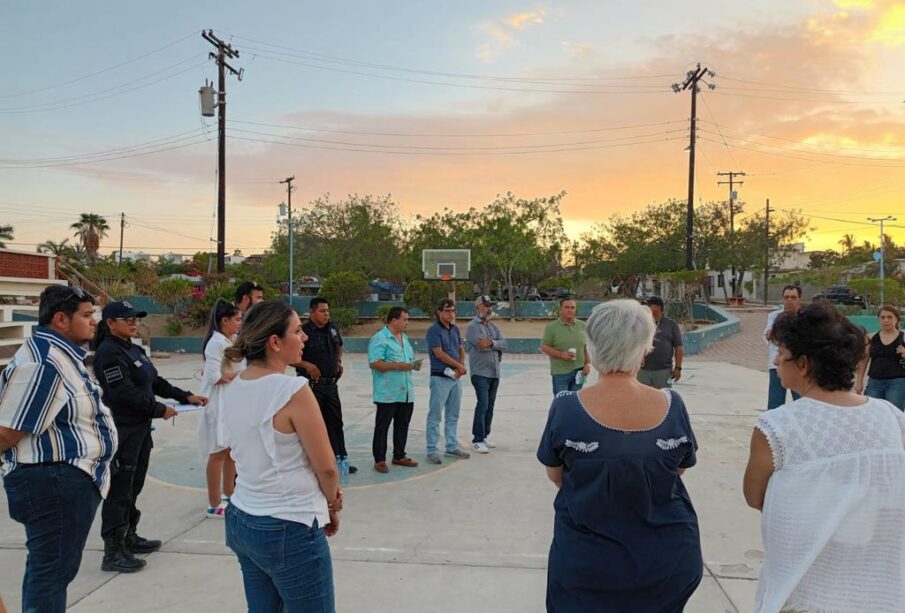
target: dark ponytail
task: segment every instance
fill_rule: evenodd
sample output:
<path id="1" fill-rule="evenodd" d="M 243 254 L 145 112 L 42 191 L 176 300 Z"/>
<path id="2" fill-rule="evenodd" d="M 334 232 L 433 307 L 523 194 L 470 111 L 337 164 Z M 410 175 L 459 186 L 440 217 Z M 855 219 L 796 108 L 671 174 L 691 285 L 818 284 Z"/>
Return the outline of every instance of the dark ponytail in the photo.
<path id="1" fill-rule="evenodd" d="M 221 298 L 214 303 L 211 311 L 208 328 L 202 344 L 202 356 L 203 356 L 207 346 L 214 333 L 221 331 L 221 322 L 223 318 L 229 318 L 234 316 L 239 312 L 237 307 L 233 304 Z"/>
<path id="2" fill-rule="evenodd" d="M 111 333 L 106 320 L 102 319 L 97 324 L 95 336 L 90 346 L 93 351 L 96 351 L 100 345 Z"/>

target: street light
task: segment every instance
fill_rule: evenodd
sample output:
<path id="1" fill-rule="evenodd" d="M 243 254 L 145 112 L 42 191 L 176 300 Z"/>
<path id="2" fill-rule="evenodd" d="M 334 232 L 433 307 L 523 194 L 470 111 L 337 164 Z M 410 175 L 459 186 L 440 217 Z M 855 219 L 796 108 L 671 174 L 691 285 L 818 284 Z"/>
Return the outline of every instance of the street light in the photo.
<path id="1" fill-rule="evenodd" d="M 286 217 L 286 222 L 288 231 L 289 251 L 289 303 L 292 304 L 292 298 L 294 294 L 293 284 L 294 276 L 293 264 L 294 258 L 294 239 L 292 225 L 292 213 L 291 204 L 287 207 L 286 203 L 279 203 L 279 217 Z"/>
<path id="2" fill-rule="evenodd" d="M 880 218 L 867 218 L 870 222 L 875 223 L 879 222 L 880 226 L 880 249 L 879 253 L 880 257 L 879 261 L 880 281 L 880 302 L 881 306 L 885 303 L 884 272 L 884 238 L 883 225 L 885 221 L 896 221 L 896 218 L 888 214 L 886 217 Z"/>

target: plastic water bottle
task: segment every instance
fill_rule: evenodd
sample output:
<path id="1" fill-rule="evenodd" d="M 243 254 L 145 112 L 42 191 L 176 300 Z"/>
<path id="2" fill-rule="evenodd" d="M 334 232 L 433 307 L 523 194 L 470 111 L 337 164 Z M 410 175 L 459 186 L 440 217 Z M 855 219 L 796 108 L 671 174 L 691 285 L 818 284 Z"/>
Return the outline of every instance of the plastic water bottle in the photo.
<path id="1" fill-rule="evenodd" d="M 575 384 L 578 385 L 583 385 L 585 381 L 585 376 L 583 372 L 584 371 L 578 370 L 580 371 L 576 372 L 575 379 Z"/>
<path id="2" fill-rule="evenodd" d="M 446 367 L 443 372 L 445 376 L 454 379 L 456 378 L 456 370 L 450 367 Z"/>
<path id="3" fill-rule="evenodd" d="M 339 473 L 340 483 L 343 485 L 345 485 L 348 479 L 349 471 L 349 459 L 345 456 L 341 456 L 337 455 L 336 458 L 337 468 Z"/>

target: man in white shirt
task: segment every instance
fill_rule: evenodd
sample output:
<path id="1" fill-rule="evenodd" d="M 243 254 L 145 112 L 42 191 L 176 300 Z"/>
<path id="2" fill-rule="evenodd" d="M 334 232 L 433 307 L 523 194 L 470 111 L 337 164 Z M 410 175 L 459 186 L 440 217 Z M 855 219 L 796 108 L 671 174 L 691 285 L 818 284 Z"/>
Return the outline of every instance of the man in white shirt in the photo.
<path id="1" fill-rule="evenodd" d="M 773 409 L 785 404 L 787 396 L 787 389 L 783 387 L 777 372 L 775 361 L 778 354 L 778 346 L 769 339 L 770 332 L 778 316 L 785 313 L 797 312 L 801 306 L 801 290 L 799 286 L 793 285 L 787 285 L 783 288 L 782 297 L 782 308 L 770 312 L 764 333 L 764 337 L 768 344 L 769 378 L 768 400 L 767 409 Z M 799 395 L 792 391 L 792 401 L 799 399 Z"/>

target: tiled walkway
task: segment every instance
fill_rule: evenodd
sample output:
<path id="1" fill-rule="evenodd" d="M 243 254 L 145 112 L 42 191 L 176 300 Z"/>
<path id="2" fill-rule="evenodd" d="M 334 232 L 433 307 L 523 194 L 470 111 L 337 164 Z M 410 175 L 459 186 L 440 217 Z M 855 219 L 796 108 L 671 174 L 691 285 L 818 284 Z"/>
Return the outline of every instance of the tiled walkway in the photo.
<path id="1" fill-rule="evenodd" d="M 731 313 L 739 318 L 741 322 L 741 329 L 739 333 L 717 342 L 707 348 L 701 353 L 687 357 L 692 361 L 729 363 L 765 372 L 768 368 L 767 345 L 763 338 L 764 329 L 769 311 L 764 309 L 739 311 L 732 308 Z"/>

